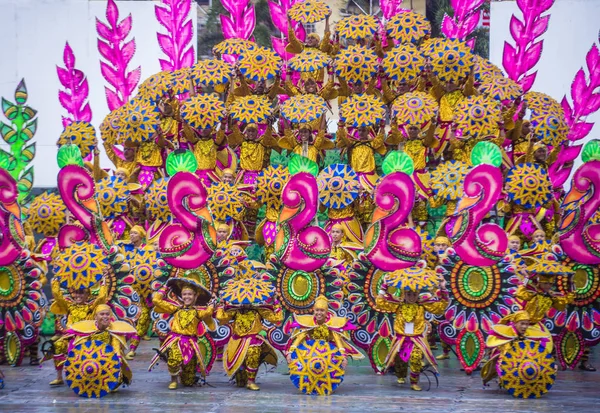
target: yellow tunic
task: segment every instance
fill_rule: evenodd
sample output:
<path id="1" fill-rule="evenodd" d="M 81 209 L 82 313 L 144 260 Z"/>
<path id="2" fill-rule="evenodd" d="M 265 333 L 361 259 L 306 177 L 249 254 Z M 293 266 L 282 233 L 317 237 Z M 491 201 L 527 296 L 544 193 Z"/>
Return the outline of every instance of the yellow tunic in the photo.
<path id="1" fill-rule="evenodd" d="M 356 141 L 349 138 L 346 129 L 340 126 L 336 135 L 337 142 L 336 146 L 339 148 L 349 148 L 349 155 L 350 165 L 354 170 L 355 172 L 364 173 L 370 173 L 376 170 L 374 153 L 376 152 L 384 156 L 386 149 L 384 143 L 384 133 L 382 129 L 372 141 Z"/>
<path id="2" fill-rule="evenodd" d="M 164 293 L 158 292 L 153 297 L 154 310 L 159 313 L 173 314 L 173 319 L 171 325 L 171 332 L 184 335 L 192 336 L 196 336 L 198 331 L 198 325 L 202 322 L 206 322 L 210 330 L 214 329 L 214 323 L 212 316 L 214 309 L 211 305 L 205 309 L 200 309 L 193 307 L 185 307 L 182 305 L 177 305 L 164 300 Z"/>
<path id="3" fill-rule="evenodd" d="M 448 305 L 448 300 L 442 300 L 429 302 L 409 304 L 410 303 L 391 303 L 383 297 L 377 297 L 376 303 L 379 308 L 390 311 L 395 311 L 394 331 L 397 335 L 410 336 L 423 336 L 426 327 L 425 312 L 429 312 L 436 315 L 442 315 Z M 408 334 L 405 330 L 406 323 L 413 323 L 413 332 Z"/>
<path id="4" fill-rule="evenodd" d="M 106 303 L 106 289 L 103 285 L 99 291 L 98 295 L 94 301 L 90 304 L 77 304 L 67 301 L 63 296 L 58 282 L 52 282 L 52 290 L 54 301 L 49 309 L 56 315 L 67 315 L 67 326 L 68 328 L 74 323 L 86 320 L 91 320 L 93 317 L 93 312 L 98 305 Z"/>
<path id="5" fill-rule="evenodd" d="M 323 150 L 332 149 L 335 144 L 325 137 L 325 131 L 322 130 L 318 132 L 313 144 L 308 145 L 306 157 L 317 163 L 317 158 L 320 151 Z M 279 139 L 279 146 L 283 149 L 291 150 L 292 152 L 301 156 L 303 155 L 303 144 L 298 142 L 293 132 L 288 129 L 285 129 L 283 137 Z"/>
<path id="6" fill-rule="evenodd" d="M 525 286 L 522 285 L 518 287 L 515 297 L 518 299 L 526 302 L 524 310 L 529 314 L 531 323 L 536 324 L 542 322 L 546 316 L 546 314 L 551 307 L 559 311 L 564 311 L 567 305 L 573 301 L 575 297 L 575 293 L 570 293 L 564 296 L 552 297 L 538 293 L 529 289 Z"/>
<path id="7" fill-rule="evenodd" d="M 277 146 L 277 142 L 272 136 L 272 129 L 269 125 L 263 136 L 255 140 L 246 140 L 236 124 L 233 127 L 233 132 L 229 135 L 228 140 L 229 146 L 233 148 L 240 146 L 240 169 L 248 171 L 258 171 L 262 170 L 267 152 L 267 148 L 271 148 Z"/>
<path id="8" fill-rule="evenodd" d="M 149 167 L 157 167 L 162 165 L 162 161 L 161 150 L 157 144 L 153 142 L 142 142 L 139 147 L 136 153 L 136 161 L 141 165 Z"/>

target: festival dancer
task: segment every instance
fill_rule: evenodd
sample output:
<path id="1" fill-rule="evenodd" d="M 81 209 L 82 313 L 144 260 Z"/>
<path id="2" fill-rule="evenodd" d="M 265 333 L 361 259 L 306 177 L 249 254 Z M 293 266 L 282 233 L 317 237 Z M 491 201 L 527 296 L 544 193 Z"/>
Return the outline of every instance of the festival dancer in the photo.
<path id="1" fill-rule="evenodd" d="M 55 299 L 49 310 L 58 318 L 63 315 L 67 318 L 66 322 L 67 330 L 75 323 L 86 320 L 91 320 L 97 307 L 106 303 L 106 291 L 105 287 L 101 287 L 98 294 L 95 299 L 91 300 L 90 291 L 84 288 L 70 291 L 69 298 L 64 298 L 58 279 L 54 278 L 51 283 L 52 294 Z M 64 384 L 62 373 L 71 336 L 64 334 L 53 338 L 54 342 L 53 359 L 57 376 L 48 384 L 55 386 Z"/>
<path id="2" fill-rule="evenodd" d="M 536 324 L 532 325 L 529 313 L 523 310 L 520 310 L 501 319 L 497 324 L 493 326 L 486 340 L 486 347 L 491 350 L 491 354 L 490 358 L 482 368 L 481 375 L 484 386 L 498 375 L 496 365 L 500 362 L 506 350 L 513 341 L 518 340 L 528 340 L 539 341 L 545 346 L 549 346 L 549 350 L 552 351 L 552 336 L 546 331 L 542 331 Z"/>
<path id="3" fill-rule="evenodd" d="M 523 257 L 528 263 L 527 270 L 530 276 L 526 283 L 518 287 L 515 293 L 515 297 L 522 302 L 522 307 L 530 315 L 530 322 L 534 325 L 538 325 L 544 332 L 548 331 L 544 323 L 546 314 L 551 307 L 559 311 L 564 311 L 567 305 L 574 301 L 575 294 L 571 279 L 571 291 L 567 294 L 563 294 L 553 290 L 556 276 L 563 274 L 572 275 L 572 271 L 567 267 L 561 264 L 547 254 L 542 254 L 535 258 L 531 256 Z"/>
<path id="4" fill-rule="evenodd" d="M 309 125 L 305 124 L 301 124 L 296 133 L 287 127 L 284 127 L 282 135 L 278 142 L 279 147 L 293 152 L 294 153 L 306 157 L 315 162 L 316 162 L 321 151 L 334 148 L 334 143 L 326 137 L 326 132 L 324 128 L 324 117 L 321 117 L 322 121 L 321 129 L 315 133 Z"/>
<path id="5" fill-rule="evenodd" d="M 72 345 L 73 347 L 84 342 L 89 341 L 93 343 L 100 341 L 111 346 L 120 359 L 121 366 L 121 370 L 119 378 L 119 383 L 129 385 L 132 380 L 132 373 L 123 354 L 126 347 L 127 336 L 137 333 L 135 329 L 129 323 L 122 321 L 118 321 L 109 306 L 105 304 L 100 304 L 94 309 L 93 320 L 86 320 L 75 323 L 69 328 L 69 333 L 75 336 Z"/>
<path id="6" fill-rule="evenodd" d="M 151 362 L 149 370 L 158 362 L 161 354 L 167 354 L 167 363 L 171 381 L 168 387 L 171 391 L 177 389 L 178 383 L 178 376 L 183 386 L 193 386 L 196 381 L 196 370 L 205 375 L 206 363 L 196 340 L 209 332 L 215 330 L 216 326 L 212 317 L 214 309 L 212 302 L 205 306 L 211 298 L 210 293 L 201 285 L 192 279 L 184 278 L 173 278 L 152 297 L 156 313 L 172 314 L 171 330 Z"/>
<path id="7" fill-rule="evenodd" d="M 437 315 L 441 315 L 449 304 L 449 298 L 445 280 L 439 281 L 439 289 L 436 293 L 437 297 L 426 300 L 420 298 L 421 292 L 428 288 L 436 288 L 437 278 L 434 273 L 424 268 L 426 264 L 422 262 L 417 266 L 387 274 L 380 289 L 376 302 L 379 308 L 395 313 L 394 327 L 395 335 L 385 362 L 387 369 L 394 364 L 398 384 L 404 384 L 409 366 L 411 371 L 410 376 L 411 389 L 415 391 L 422 391 L 418 383 L 423 367 L 422 363 L 424 358 L 436 370 L 437 364 L 425 336 L 426 332 L 426 326 L 425 311 Z M 394 287 L 402 292 L 402 297 L 396 297 L 388 292 L 388 287 Z"/>
<path id="8" fill-rule="evenodd" d="M 279 325 L 283 319 L 283 314 L 278 304 L 271 306 L 264 305 L 252 306 L 227 307 L 221 304 L 217 309 L 216 317 L 220 324 L 231 325 L 232 335 L 226 347 L 223 361 L 225 370 L 230 377 L 235 378 L 238 387 L 243 387 L 256 392 L 261 389 L 256 383 L 256 377 L 259 366 L 263 361 L 273 365 L 277 365 L 277 356 L 274 350 L 260 334 L 264 329 L 263 320 Z"/>
<path id="9" fill-rule="evenodd" d="M 243 176 L 243 183 L 249 185 L 255 185 L 257 177 L 263 168 L 266 156 L 269 149 L 277 147 L 277 141 L 273 136 L 273 130 L 269 124 L 263 134 L 259 134 L 257 125 L 253 124 L 248 124 L 244 127 L 243 134 L 237 124 L 232 125 L 232 132 L 228 137 L 229 146 L 234 149 L 240 147 L 240 153 L 239 157 L 241 172 Z"/>
<path id="10" fill-rule="evenodd" d="M 294 322 L 291 327 L 296 330 L 292 333 L 291 340 L 291 344 L 287 353 L 286 358 L 288 364 L 293 364 L 292 352 L 307 339 L 328 341 L 334 344 L 344 359 L 342 363 L 342 369 L 346 369 L 348 356 L 354 360 L 358 360 L 365 357 L 353 346 L 345 335 L 345 331 L 350 331 L 356 328 L 344 317 L 338 317 L 329 312 L 329 300 L 323 295 L 316 298 L 312 311 L 313 315 L 294 315 Z"/>
<path id="11" fill-rule="evenodd" d="M 135 356 L 137 347 L 138 347 L 141 339 L 147 341 L 151 338 L 147 336 L 151 321 L 150 312 L 150 308 L 148 304 L 151 299 L 149 295 L 145 294 L 149 290 L 146 285 L 140 285 L 146 280 L 135 280 L 134 282 L 134 287 L 140 296 L 141 315 L 137 321 L 136 329 L 137 333 L 132 339 L 130 345 L 130 350 L 125 356 L 128 360 L 132 360 Z M 134 271 L 136 262 L 136 256 L 142 255 L 144 250 L 151 250 L 150 246 L 146 245 L 144 242 L 146 238 L 146 232 L 141 226 L 137 225 L 130 230 L 130 245 L 126 247 L 126 257 Z"/>

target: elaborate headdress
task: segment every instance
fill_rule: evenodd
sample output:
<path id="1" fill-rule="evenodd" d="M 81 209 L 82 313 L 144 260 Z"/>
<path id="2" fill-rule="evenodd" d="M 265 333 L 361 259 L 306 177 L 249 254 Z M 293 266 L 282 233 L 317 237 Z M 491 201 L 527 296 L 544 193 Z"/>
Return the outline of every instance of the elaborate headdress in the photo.
<path id="1" fill-rule="evenodd" d="M 315 303 L 313 308 L 316 309 L 328 310 L 329 306 L 329 301 L 324 295 L 320 295 L 315 299 Z"/>
<path id="2" fill-rule="evenodd" d="M 522 321 L 528 321 L 530 320 L 530 316 L 528 312 L 524 310 L 520 310 L 520 311 L 515 312 L 508 315 L 502 318 L 499 322 L 499 324 L 509 325 L 511 323 L 516 323 Z"/>
<path id="3" fill-rule="evenodd" d="M 130 232 L 134 232 L 134 231 L 138 233 L 145 239 L 147 235 L 146 230 L 145 232 L 144 228 L 139 225 L 135 225 L 135 226 L 131 228 Z"/>

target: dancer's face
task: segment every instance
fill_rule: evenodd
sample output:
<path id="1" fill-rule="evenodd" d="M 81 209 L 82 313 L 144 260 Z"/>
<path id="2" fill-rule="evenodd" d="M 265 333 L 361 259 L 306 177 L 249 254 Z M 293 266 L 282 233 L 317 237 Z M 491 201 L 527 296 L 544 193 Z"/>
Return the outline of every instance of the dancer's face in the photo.
<path id="1" fill-rule="evenodd" d="M 520 240 L 516 239 L 510 239 L 508 242 L 508 246 L 509 250 L 514 251 L 519 251 L 521 248 L 521 244 Z"/>
<path id="2" fill-rule="evenodd" d="M 522 336 L 523 335 L 524 335 L 526 331 L 529 326 L 529 321 L 525 320 L 521 321 L 519 321 L 515 323 L 515 328 L 518 334 Z"/>
<path id="3" fill-rule="evenodd" d="M 535 232 L 532 238 L 533 242 L 537 243 L 541 243 L 544 242 L 545 238 L 545 233 L 541 232 Z"/>
<path id="4" fill-rule="evenodd" d="M 257 137 L 257 129 L 253 128 L 248 128 L 250 129 L 246 129 L 246 135 L 247 139 L 251 140 L 255 140 Z"/>
<path id="5" fill-rule="evenodd" d="M 409 126 L 407 131 L 409 139 L 417 139 L 419 136 L 420 130 L 417 126 L 412 125 L 410 126 Z"/>
<path id="6" fill-rule="evenodd" d="M 99 330 L 106 330 L 110 325 L 110 310 L 101 310 L 103 311 L 98 311 L 95 318 L 96 324 Z"/>
<path id="7" fill-rule="evenodd" d="M 306 92 L 312 94 L 317 93 L 317 86 L 316 82 L 312 79 L 308 79 L 305 83 L 305 88 Z"/>
<path id="8" fill-rule="evenodd" d="M 410 291 L 406 291 L 404 295 L 405 295 L 405 301 L 410 304 L 416 303 L 417 302 L 419 297 L 419 293 L 418 292 Z"/>
<path id="9" fill-rule="evenodd" d="M 194 292 L 190 289 L 184 289 L 181 294 L 182 302 L 183 300 L 184 305 L 189 306 L 191 306 L 195 301 L 196 296 Z"/>
<path id="10" fill-rule="evenodd" d="M 127 175 L 122 171 L 118 171 L 116 172 L 115 173 L 115 177 L 117 177 L 119 179 L 125 180 L 127 179 Z"/>
<path id="11" fill-rule="evenodd" d="M 327 311 L 324 309 L 318 308 L 314 308 L 313 312 L 314 314 L 315 320 L 320 324 L 324 323 L 326 320 L 327 315 Z"/>
<path id="12" fill-rule="evenodd" d="M 135 156 L 135 148 L 129 147 L 125 147 L 123 153 L 124 156 L 126 161 L 131 162 L 134 160 Z"/>
<path id="13" fill-rule="evenodd" d="M 550 291 L 552 287 L 553 284 L 549 282 L 543 281 L 544 282 L 539 282 L 538 285 L 541 291 L 546 292 L 546 293 Z"/>
<path id="14" fill-rule="evenodd" d="M 434 243 L 433 248 L 435 253 L 439 255 L 445 253 L 448 247 L 449 246 L 445 243 Z"/>
<path id="15" fill-rule="evenodd" d="M 72 293 L 72 295 L 73 299 L 76 304 L 83 304 L 87 302 L 89 298 L 89 294 L 88 290 L 77 290 Z"/>
<path id="16" fill-rule="evenodd" d="M 228 235 L 228 230 L 224 228 L 219 228 L 217 231 L 217 240 L 218 242 L 227 240 Z"/>
<path id="17" fill-rule="evenodd" d="M 134 230 L 133 230 L 131 231 L 130 232 L 130 241 L 132 244 L 137 245 L 142 242 L 142 238 L 141 234 Z"/>
<path id="18" fill-rule="evenodd" d="M 232 184 L 234 180 L 234 178 L 233 174 L 229 173 L 224 173 L 222 179 L 223 182 L 225 183 Z"/>
<path id="19" fill-rule="evenodd" d="M 333 228 L 331 231 L 331 238 L 333 242 L 341 242 L 343 236 L 343 232 L 341 229 L 337 228 Z"/>
<path id="20" fill-rule="evenodd" d="M 547 148 L 543 147 L 539 148 L 534 152 L 534 157 L 535 161 L 540 162 L 545 162 L 547 159 L 548 154 L 547 152 Z"/>
<path id="21" fill-rule="evenodd" d="M 299 135 L 302 142 L 308 142 L 310 139 L 310 130 L 305 128 L 301 129 L 300 128 Z"/>

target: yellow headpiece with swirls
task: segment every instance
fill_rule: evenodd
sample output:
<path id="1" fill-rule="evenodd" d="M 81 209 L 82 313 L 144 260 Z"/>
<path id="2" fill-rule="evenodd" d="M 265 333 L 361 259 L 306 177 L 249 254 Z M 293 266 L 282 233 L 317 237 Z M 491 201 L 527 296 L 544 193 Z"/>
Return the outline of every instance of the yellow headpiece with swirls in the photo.
<path id="1" fill-rule="evenodd" d="M 317 309 L 328 310 L 329 306 L 329 302 L 327 298 L 323 295 L 319 295 L 315 300 L 314 308 Z"/>

